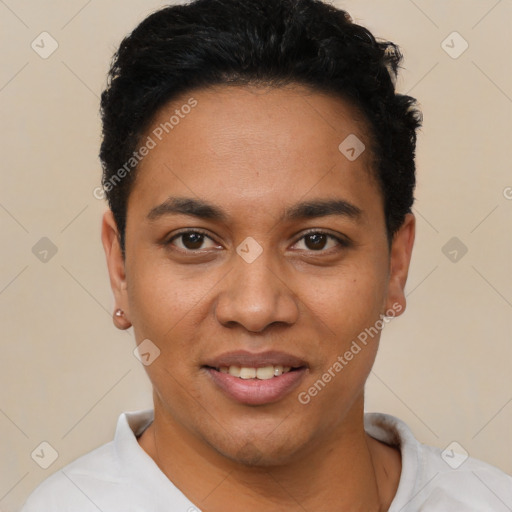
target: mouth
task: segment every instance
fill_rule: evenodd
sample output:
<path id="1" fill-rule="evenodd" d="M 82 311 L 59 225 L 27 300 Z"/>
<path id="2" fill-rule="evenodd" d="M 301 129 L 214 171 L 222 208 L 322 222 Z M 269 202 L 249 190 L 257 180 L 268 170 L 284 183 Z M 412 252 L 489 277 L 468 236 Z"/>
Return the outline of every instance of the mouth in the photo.
<path id="1" fill-rule="evenodd" d="M 234 377 L 246 380 L 252 379 L 265 380 L 273 379 L 291 371 L 299 370 L 302 367 L 295 367 L 279 365 L 269 365 L 261 367 L 255 367 L 231 365 L 229 367 L 223 366 L 215 368 L 205 367 L 224 374 L 228 374 Z"/>
<path id="2" fill-rule="evenodd" d="M 274 403 L 280 401 L 299 385 L 308 371 L 308 364 L 301 359 L 290 355 L 278 352 L 268 352 L 256 354 L 245 352 L 232 352 L 221 356 L 201 366 L 209 375 L 215 387 L 232 400 L 239 403 L 249 405 L 261 405 Z"/>

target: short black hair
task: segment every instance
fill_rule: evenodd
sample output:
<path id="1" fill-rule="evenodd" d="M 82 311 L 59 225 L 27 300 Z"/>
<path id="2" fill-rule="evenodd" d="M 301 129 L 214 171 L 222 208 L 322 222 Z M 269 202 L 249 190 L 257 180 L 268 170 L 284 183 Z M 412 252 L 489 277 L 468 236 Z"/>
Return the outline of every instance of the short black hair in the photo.
<path id="1" fill-rule="evenodd" d="M 120 243 L 124 255 L 127 202 L 136 174 L 137 161 L 133 156 L 152 120 L 160 108 L 177 97 L 193 90 L 223 84 L 271 86 L 300 85 L 347 100 L 363 114 L 370 128 L 374 173 L 382 191 L 388 241 L 401 226 L 414 201 L 416 132 L 423 119 L 414 98 L 394 92 L 396 76 L 402 57 L 399 48 L 392 42 L 376 39 L 369 30 L 353 22 L 348 13 L 319 0 L 195 0 L 188 4 L 165 7 L 146 18 L 122 42 L 112 61 L 107 86 L 101 97 L 103 136 L 100 153 L 103 169 L 103 186 L 120 234 Z"/>

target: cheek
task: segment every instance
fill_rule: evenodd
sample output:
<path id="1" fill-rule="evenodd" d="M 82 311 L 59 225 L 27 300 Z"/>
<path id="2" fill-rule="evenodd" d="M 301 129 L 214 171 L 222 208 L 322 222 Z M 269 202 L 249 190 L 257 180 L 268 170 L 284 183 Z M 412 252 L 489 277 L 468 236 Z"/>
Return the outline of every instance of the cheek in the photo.
<path id="1" fill-rule="evenodd" d="M 356 336 L 364 329 L 372 324 L 379 318 L 386 295 L 387 276 L 385 266 L 380 262 L 370 258 L 367 262 L 359 261 L 341 268 L 327 276 L 304 281 L 303 286 L 303 299 L 314 319 L 320 320 L 337 339 L 341 341 L 341 345 Z"/>
<path id="2" fill-rule="evenodd" d="M 166 406 L 171 406 L 168 396 L 172 396 L 172 406 L 175 416 L 180 409 L 186 410 L 190 405 L 189 401 L 198 393 L 194 386 L 193 371 L 197 358 L 197 348 L 192 341 L 198 313 L 201 307 L 201 299 L 208 287 L 197 287 L 199 279 L 187 281 L 166 263 L 148 258 L 139 260 L 137 266 L 132 266 L 128 288 L 132 324 L 137 344 L 149 339 L 158 349 L 158 356 L 148 365 L 144 367 L 152 383 L 155 392 Z"/>
<path id="3" fill-rule="evenodd" d="M 179 329 L 180 322 L 199 300 L 194 292 L 194 288 L 182 282 L 177 274 L 171 271 L 168 265 L 163 262 L 148 258 L 141 258 L 136 261 L 132 261 L 127 270 L 127 289 L 130 308 L 130 314 L 136 338 L 138 343 L 147 337 L 163 348 L 164 341 L 173 335 L 173 331 Z"/>
<path id="4" fill-rule="evenodd" d="M 312 368 L 312 373 L 306 384 L 299 391 L 298 400 L 303 404 L 310 401 L 313 410 L 333 410 L 329 420 L 336 423 L 363 393 L 365 383 L 374 363 L 378 348 L 382 320 L 380 316 L 385 295 L 385 280 L 377 269 L 363 273 L 354 273 L 355 278 L 347 276 L 330 282 L 328 289 L 317 289 L 310 299 L 309 309 L 313 311 L 317 321 L 322 327 L 315 352 L 318 356 L 317 365 Z"/>

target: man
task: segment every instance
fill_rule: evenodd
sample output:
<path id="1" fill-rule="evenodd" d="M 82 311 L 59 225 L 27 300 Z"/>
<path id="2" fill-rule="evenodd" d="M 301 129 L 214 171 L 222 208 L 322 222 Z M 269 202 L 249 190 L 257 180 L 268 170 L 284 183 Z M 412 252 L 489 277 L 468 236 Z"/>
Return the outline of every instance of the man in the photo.
<path id="1" fill-rule="evenodd" d="M 168 7 L 147 18 L 122 42 L 111 69 L 109 84 L 102 97 L 104 188 L 111 208 L 103 218 L 102 236 L 116 307 L 113 320 L 119 329 L 133 326 L 139 353 L 154 388 L 154 410 L 121 415 L 114 441 L 81 458 L 51 477 L 30 497 L 23 511 L 279 511 L 382 511 L 509 510 L 512 505 L 512 479 L 495 468 L 470 458 L 455 471 L 442 461 L 439 450 L 419 444 L 403 422 L 388 415 L 364 413 L 364 385 L 374 362 L 382 327 L 406 309 L 404 293 L 416 226 L 411 210 L 415 180 L 414 149 L 420 118 L 413 98 L 397 94 L 393 87 L 401 54 L 393 43 L 379 41 L 342 11 L 316 0 L 198 0 L 188 5 Z"/>

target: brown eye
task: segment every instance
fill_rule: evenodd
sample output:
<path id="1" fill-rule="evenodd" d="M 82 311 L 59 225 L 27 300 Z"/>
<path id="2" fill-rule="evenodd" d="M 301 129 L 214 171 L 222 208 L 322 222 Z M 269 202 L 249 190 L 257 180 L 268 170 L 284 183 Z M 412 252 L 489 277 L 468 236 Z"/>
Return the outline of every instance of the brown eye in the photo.
<path id="1" fill-rule="evenodd" d="M 203 243 L 204 239 L 204 235 L 197 233 L 190 233 L 181 235 L 182 237 L 183 245 L 188 249 L 195 250 L 200 248 Z"/>
<path id="2" fill-rule="evenodd" d="M 183 232 L 176 235 L 170 239 L 167 245 L 174 245 L 178 248 L 184 251 L 194 251 L 211 248 L 215 247 L 213 240 L 205 234 L 200 232 L 194 231 L 186 231 L 188 232 Z M 204 245 L 208 243 L 209 241 L 210 245 L 205 247 Z"/>
<path id="3" fill-rule="evenodd" d="M 342 238 L 320 231 L 315 231 L 306 234 L 297 241 L 295 245 L 299 244 L 303 244 L 303 247 L 299 247 L 299 249 L 315 252 L 325 252 L 336 247 L 341 248 L 348 247 L 350 243 Z"/>
<path id="4" fill-rule="evenodd" d="M 304 237 L 307 248 L 311 250 L 317 250 L 322 249 L 325 247 L 328 238 L 327 235 L 319 233 L 315 233 L 313 234 L 307 235 Z"/>

